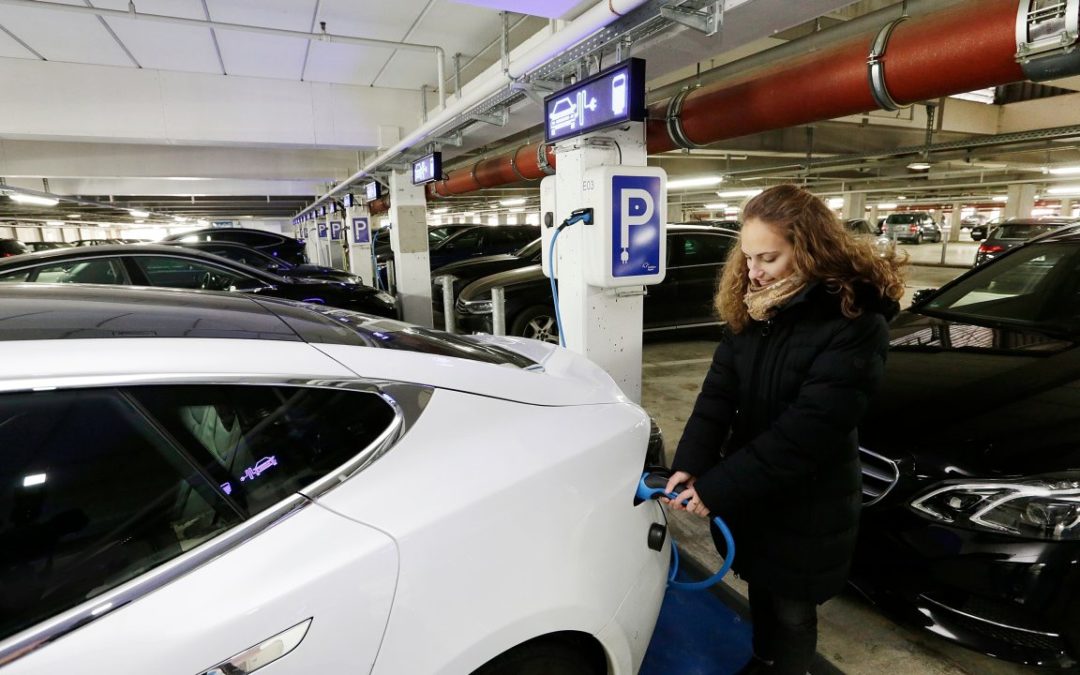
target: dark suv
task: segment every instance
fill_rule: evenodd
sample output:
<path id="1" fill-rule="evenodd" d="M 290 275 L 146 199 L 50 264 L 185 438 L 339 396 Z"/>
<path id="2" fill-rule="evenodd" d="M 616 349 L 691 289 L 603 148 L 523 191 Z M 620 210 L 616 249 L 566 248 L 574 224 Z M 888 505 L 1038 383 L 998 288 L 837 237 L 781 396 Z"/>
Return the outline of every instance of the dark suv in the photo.
<path id="1" fill-rule="evenodd" d="M 162 239 L 163 242 L 192 242 L 203 241 L 234 242 L 260 250 L 293 264 L 299 265 L 308 262 L 304 243 L 290 237 L 261 230 L 238 228 L 209 228 L 170 235 Z"/>
<path id="2" fill-rule="evenodd" d="M 16 239 L 4 239 L 0 239 L 0 258 L 4 258 L 27 253 L 31 251 L 25 244 L 17 240 Z"/>
<path id="3" fill-rule="evenodd" d="M 924 241 L 942 242 L 943 233 L 942 229 L 928 212 L 905 212 L 891 214 L 887 217 L 883 226 L 883 234 L 901 242 L 920 244 Z"/>
<path id="4" fill-rule="evenodd" d="M 982 243 L 977 251 L 974 263 L 979 265 L 1000 255 L 1006 251 L 1032 238 L 1069 225 L 1074 225 L 1080 221 L 1070 218 L 1011 218 L 991 230 L 986 240 Z"/>

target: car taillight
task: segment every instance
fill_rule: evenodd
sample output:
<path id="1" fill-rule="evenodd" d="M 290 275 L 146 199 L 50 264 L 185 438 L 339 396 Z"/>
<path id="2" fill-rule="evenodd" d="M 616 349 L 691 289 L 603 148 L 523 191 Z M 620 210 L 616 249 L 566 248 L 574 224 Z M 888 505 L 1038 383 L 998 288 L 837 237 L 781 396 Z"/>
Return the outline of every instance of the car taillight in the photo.
<path id="1" fill-rule="evenodd" d="M 2 257 L 4 258 L 13 256 L 15 254 L 5 252 L 4 253 L 0 253 L 0 257 Z"/>
<path id="2" fill-rule="evenodd" d="M 982 244 L 977 251 L 981 254 L 990 254 L 999 253 L 1003 251 L 1005 247 L 998 245 L 992 245 Z"/>
<path id="3" fill-rule="evenodd" d="M 910 225 L 909 230 L 910 232 L 914 233 L 918 231 L 918 226 L 914 224 Z"/>

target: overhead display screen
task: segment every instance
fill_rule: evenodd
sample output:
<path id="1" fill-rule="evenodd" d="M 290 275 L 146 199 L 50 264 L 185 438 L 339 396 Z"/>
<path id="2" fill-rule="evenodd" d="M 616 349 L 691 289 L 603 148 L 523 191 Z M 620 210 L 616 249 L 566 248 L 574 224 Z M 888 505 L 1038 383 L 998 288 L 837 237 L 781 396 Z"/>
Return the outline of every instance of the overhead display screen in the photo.
<path id="1" fill-rule="evenodd" d="M 413 174 L 412 179 L 412 184 L 417 185 L 427 183 L 441 178 L 442 174 L 441 152 L 434 152 L 423 157 L 413 162 L 412 167 Z"/>
<path id="2" fill-rule="evenodd" d="M 354 196 L 350 193 L 346 193 L 344 196 L 342 201 L 345 208 L 350 208 L 354 206 Z"/>
<path id="3" fill-rule="evenodd" d="M 645 60 L 635 58 L 627 60 L 555 93 L 545 97 L 545 137 L 548 143 L 570 138 L 603 128 L 631 121 L 643 121 L 646 115 L 645 100 Z"/>
<path id="4" fill-rule="evenodd" d="M 365 198 L 367 202 L 370 202 L 380 198 L 382 195 L 382 186 L 376 181 L 371 181 L 365 185 Z"/>

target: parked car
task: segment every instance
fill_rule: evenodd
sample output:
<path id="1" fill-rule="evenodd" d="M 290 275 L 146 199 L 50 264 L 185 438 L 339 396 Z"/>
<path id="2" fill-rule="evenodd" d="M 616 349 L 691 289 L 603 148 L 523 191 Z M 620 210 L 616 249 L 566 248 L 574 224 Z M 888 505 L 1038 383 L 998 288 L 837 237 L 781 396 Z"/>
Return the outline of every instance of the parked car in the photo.
<path id="1" fill-rule="evenodd" d="M 302 241 L 286 236 L 261 230 L 238 228 L 207 228 L 167 236 L 160 241 L 165 242 L 182 242 L 219 241 L 239 243 L 266 252 L 274 257 L 280 258 L 292 264 L 303 264 L 307 262 L 305 245 Z"/>
<path id="2" fill-rule="evenodd" d="M 350 272 L 308 263 L 297 265 L 245 245 L 229 242 L 199 242 L 168 242 L 168 245 L 174 245 L 197 250 L 216 255 L 268 272 L 284 276 L 329 280 L 361 285 L 362 280 Z"/>
<path id="3" fill-rule="evenodd" d="M 373 231 L 372 242 L 372 248 L 376 266 L 376 278 L 382 288 L 388 288 L 388 267 L 387 263 L 394 260 L 394 255 L 390 238 L 391 234 L 389 227 Z M 429 242 L 429 251 L 454 234 L 478 226 L 477 224 L 450 224 L 430 227 L 428 232 Z"/>
<path id="4" fill-rule="evenodd" d="M 872 236 L 876 235 L 874 228 L 872 228 L 867 220 L 863 219 L 849 219 L 844 221 L 845 228 L 854 235 L 859 236 Z"/>
<path id="5" fill-rule="evenodd" d="M 1003 658 L 1024 663 L 1075 667 L 1080 659 L 1080 279 L 1080 228 L 1070 228 L 1023 244 L 920 299 L 891 323 L 891 341 L 883 385 L 858 430 L 863 462 L 863 511 L 852 579 L 855 586 L 886 609 L 951 641 Z"/>
<path id="6" fill-rule="evenodd" d="M 961 221 L 961 229 L 970 229 L 976 226 L 985 224 L 989 219 L 988 217 L 980 214 L 977 214 L 965 217 Z"/>
<path id="7" fill-rule="evenodd" d="M 920 244 L 926 240 L 937 242 L 941 242 L 943 237 L 943 231 L 940 225 L 934 221 L 933 217 L 928 212 L 903 212 L 890 214 L 886 219 L 883 226 L 885 234 L 901 242 Z"/>
<path id="8" fill-rule="evenodd" d="M 67 248 L 71 247 L 71 244 L 66 242 L 55 242 L 38 241 L 34 242 L 24 242 L 31 252 L 37 252 L 46 250 L 50 250 L 62 248 Z"/>
<path id="9" fill-rule="evenodd" d="M 432 300 L 436 326 L 442 325 L 444 321 L 443 289 L 437 279 L 447 276 L 452 277 L 453 294 L 455 302 L 461 289 L 477 279 L 501 272 L 540 264 L 542 256 L 541 251 L 541 239 L 537 238 L 516 251 L 510 253 L 470 258 L 446 265 L 432 271 Z"/>
<path id="10" fill-rule="evenodd" d="M 1063 227 L 1076 224 L 1080 221 L 1072 218 L 1011 218 L 994 228 L 990 235 L 979 247 L 975 257 L 974 264 L 979 265 L 1000 255 L 1010 249 L 1029 239 Z"/>
<path id="11" fill-rule="evenodd" d="M 19 240 L 7 238 L 0 238 L 0 258 L 5 258 L 24 254 L 30 252 L 30 248 L 25 244 Z"/>
<path id="12" fill-rule="evenodd" d="M 685 225 L 667 225 L 667 275 L 662 283 L 648 287 L 643 308 L 643 325 L 645 332 L 719 325 L 712 303 L 720 273 L 732 246 L 736 245 L 738 232 L 709 226 Z M 505 289 L 506 334 L 558 343 L 559 337 L 549 279 L 544 275 L 540 265 L 532 265 L 481 278 L 462 289 L 455 307 L 462 330 L 489 333 L 493 330 L 492 319 L 491 288 L 502 285 Z"/>
<path id="13" fill-rule="evenodd" d="M 82 247 L 123 244 L 127 242 L 117 238 L 90 238 L 88 239 L 80 239 L 69 242 L 71 246 L 78 247 Z"/>
<path id="14" fill-rule="evenodd" d="M 453 234 L 431 248 L 429 252 L 432 270 L 451 263 L 469 258 L 513 252 L 540 236 L 540 227 L 536 225 L 499 225 L 495 226 L 478 226 L 460 231 Z"/>
<path id="15" fill-rule="evenodd" d="M 582 356 L 533 341 L 453 336 L 347 311 L 253 296 L 99 287 L 0 287 L 0 335 L 5 357 L 0 365 L 0 608 L 0 663 L 8 673 L 249 673 L 287 657 L 265 672 L 406 674 L 631 673 L 639 669 L 664 597 L 671 544 L 645 545 L 664 515 L 655 501 L 633 504 L 650 434 L 649 416 L 626 398 L 606 373 Z"/>
<path id="16" fill-rule="evenodd" d="M 973 225 L 971 229 L 970 235 L 973 241 L 980 241 L 986 238 L 987 234 L 1001 223 L 1001 219 L 994 219 L 982 223 Z"/>
<path id="17" fill-rule="evenodd" d="M 211 254 L 172 245 L 116 245 L 48 251 L 0 261 L 0 282 L 75 283 L 152 286 L 172 288 L 242 292 L 298 300 L 359 311 L 385 317 L 397 317 L 397 300 L 388 294 L 367 286 L 321 280 L 286 277 L 264 271 Z"/>

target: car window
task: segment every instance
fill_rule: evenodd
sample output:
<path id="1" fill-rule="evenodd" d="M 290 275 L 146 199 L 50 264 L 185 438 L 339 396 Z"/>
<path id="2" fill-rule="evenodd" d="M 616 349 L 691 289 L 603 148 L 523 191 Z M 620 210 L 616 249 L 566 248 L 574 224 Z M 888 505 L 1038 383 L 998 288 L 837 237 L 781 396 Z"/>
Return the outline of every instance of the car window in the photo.
<path id="1" fill-rule="evenodd" d="M 284 261 L 267 256 L 247 247 L 215 245 L 211 244 L 197 247 L 202 251 L 219 256 L 265 271 L 272 267 L 276 270 L 285 269 L 292 266 Z"/>
<path id="2" fill-rule="evenodd" d="M 440 250 L 474 250 L 479 247 L 481 234 L 481 228 L 477 227 L 454 235 L 441 242 L 436 248 Z"/>
<path id="3" fill-rule="evenodd" d="M 1076 326 L 1080 321 L 1080 296 L 1077 292 L 1080 273 L 1080 247 L 1049 243 L 1027 246 L 984 267 L 940 293 L 923 306 L 928 312 L 973 319 L 981 318 L 1029 324 L 1043 324 L 1047 327 Z"/>
<path id="4" fill-rule="evenodd" d="M 888 216 L 886 220 L 887 224 L 908 224 L 917 223 L 919 219 L 917 214 L 893 214 Z"/>
<path id="5" fill-rule="evenodd" d="M 97 258 L 89 260 L 77 260 L 38 266 L 33 268 L 0 275 L 0 281 L 11 282 L 62 283 L 117 284 L 128 284 L 129 281 L 120 258 Z"/>
<path id="6" fill-rule="evenodd" d="M 136 256 L 132 258 L 145 275 L 151 285 L 163 287 L 212 290 L 234 290 L 238 288 L 251 288 L 259 285 L 257 281 L 247 276 L 218 267 L 190 259 L 162 255 L 164 256 Z"/>
<path id="7" fill-rule="evenodd" d="M 180 444 L 189 449 L 203 471 L 248 515 L 256 514 L 308 486 L 359 454 L 390 426 L 395 416 L 392 407 L 377 394 L 337 389 L 272 386 L 175 386 L 134 387 L 128 391 Z"/>
<path id="8" fill-rule="evenodd" d="M 489 247 L 500 247 L 515 246 L 521 243 L 528 242 L 535 238 L 536 233 L 528 229 L 512 227 L 492 227 L 487 230 L 486 238 Z"/>
<path id="9" fill-rule="evenodd" d="M 239 512 L 115 390 L 86 390 L 74 392 L 57 391 L 0 395 L 0 640 L 119 585 L 195 547 L 243 520 Z"/>
<path id="10" fill-rule="evenodd" d="M 514 256 L 527 259 L 539 256 L 541 252 L 542 239 L 536 238 L 513 253 Z"/>
<path id="11" fill-rule="evenodd" d="M 1028 239 L 1052 231 L 1061 227 L 1061 224 L 1044 223 L 1005 223 L 998 228 L 995 232 L 995 238 L 1012 239 Z"/>
<path id="12" fill-rule="evenodd" d="M 724 264 L 734 239 L 728 237 L 701 233 L 676 235 L 673 242 L 677 251 L 672 260 L 674 266 L 679 267 L 710 264 Z"/>
<path id="13" fill-rule="evenodd" d="M 211 232 L 207 237 L 207 241 L 223 241 L 241 243 L 256 246 L 265 246 L 280 243 L 281 239 L 271 234 L 255 231 L 242 231 L 238 232 L 224 231 L 219 232 Z"/>

